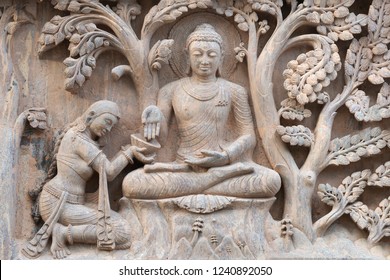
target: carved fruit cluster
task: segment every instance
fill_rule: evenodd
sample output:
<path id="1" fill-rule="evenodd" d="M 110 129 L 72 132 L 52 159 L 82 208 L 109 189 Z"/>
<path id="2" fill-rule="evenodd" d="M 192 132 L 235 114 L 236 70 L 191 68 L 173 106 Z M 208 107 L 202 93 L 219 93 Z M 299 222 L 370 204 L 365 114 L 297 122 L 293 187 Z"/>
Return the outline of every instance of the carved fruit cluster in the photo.
<path id="1" fill-rule="evenodd" d="M 284 87 L 288 92 L 289 97 L 297 100 L 299 104 L 305 105 L 303 104 L 311 103 L 316 101 L 321 104 L 325 103 L 329 101 L 329 95 L 323 91 L 324 88 L 330 85 L 330 82 L 337 78 L 337 73 L 341 68 L 342 64 L 338 53 L 338 49 L 336 45 L 332 43 L 331 48 L 331 54 L 325 55 L 324 49 L 317 48 L 304 54 L 300 54 L 295 60 L 291 60 L 287 65 L 287 69 L 283 73 L 285 80 Z"/>

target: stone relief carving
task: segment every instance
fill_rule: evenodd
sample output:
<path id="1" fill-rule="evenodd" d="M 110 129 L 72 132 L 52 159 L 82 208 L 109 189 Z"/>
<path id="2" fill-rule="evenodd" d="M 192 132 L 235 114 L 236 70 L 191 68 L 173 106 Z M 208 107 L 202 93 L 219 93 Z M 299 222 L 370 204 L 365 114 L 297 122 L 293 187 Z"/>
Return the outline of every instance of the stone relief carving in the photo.
<path id="1" fill-rule="evenodd" d="M 132 143 L 109 162 L 96 144 L 98 120 L 87 117 L 97 103 L 118 108 L 108 101 L 97 101 L 60 135 L 54 148 L 55 160 L 42 187 L 33 192 L 45 223 L 22 251 L 31 258 L 43 253 L 51 235 L 51 252 L 55 258 L 64 258 L 70 253 L 66 246 L 73 243 L 93 243 L 103 250 L 123 249 L 120 258 L 194 259 L 325 258 L 390 258 L 390 207 L 388 149 L 390 145 L 388 126 L 389 108 L 389 0 L 374 0 L 364 4 L 351 0 L 217 0 L 178 0 L 144 1 L 53 0 L 46 5 L 62 12 L 42 25 L 38 51 L 44 64 L 46 54 L 68 42 L 69 57 L 65 58 L 65 89 L 74 93 L 80 92 L 101 68 L 99 57 L 114 52 L 122 53 L 122 65 L 112 67 L 111 76 L 119 83 L 129 76 L 137 98 L 132 118 L 140 120 L 121 138 Z M 107 181 L 123 173 L 118 211 L 111 210 Z M 99 188 L 92 207 L 85 192 L 87 181 L 93 177 L 93 169 L 99 174 Z M 6 9 L 2 9 L 1 26 L 14 24 Z M 343 132 L 335 114 L 355 128 Z M 133 154 L 143 164 L 120 173 L 133 160 Z M 44 116 L 29 121 L 31 125 L 43 128 Z M 31 14 L 25 13 L 18 18 L 26 23 L 36 21 Z M 67 155 L 79 155 L 80 151 L 87 152 L 85 157 L 64 160 Z M 261 164 L 255 155 L 262 146 L 265 157 Z M 74 173 L 77 182 L 69 182 L 65 169 Z M 76 218 L 80 213 L 92 218 L 81 221 Z M 9 106 L 16 112 L 20 107 L 16 101 Z M 16 119 L 3 118 L 5 123 L 14 124 Z M 87 254 L 83 247 L 75 247 L 76 252 Z M 0 86 L 5 89 L 11 82 L 3 80 Z M 69 165 L 84 165 L 81 172 Z M 273 204 L 282 209 L 277 216 Z M 353 220 L 347 221 L 342 214 L 348 214 Z M 77 139 L 86 145 L 71 144 Z M 10 237 L 13 227 L 6 225 Z M 10 3 L 10 15 L 16 11 Z M 84 98 L 72 95 L 75 101 Z M 118 120 L 111 117 L 112 126 Z M 373 128 L 369 122 L 378 122 Z M 110 116 L 120 116 L 110 111 Z M 151 162 L 157 152 L 156 162 Z"/>
<path id="2" fill-rule="evenodd" d="M 130 248 L 129 231 L 130 225 L 118 214 L 110 209 L 107 187 L 107 180 L 112 181 L 128 163 L 133 163 L 134 157 L 145 163 L 151 163 L 153 158 L 144 156 L 141 149 L 130 145 L 123 148 L 111 162 L 106 157 L 99 148 L 98 139 L 108 133 L 120 118 L 119 106 L 115 103 L 110 101 L 102 100 L 91 105 L 86 112 L 67 127 L 57 141 L 54 159 L 52 164 L 55 171 L 51 173 L 40 190 L 39 199 L 39 211 L 45 223 L 23 250 L 24 254 L 29 257 L 37 257 L 45 247 L 50 236 L 52 236 L 51 252 L 54 258 L 62 259 L 71 253 L 65 244 L 82 243 L 88 243 L 97 244 L 98 248 L 103 250 L 126 249 Z M 99 172 L 98 202 L 93 204 L 93 196 L 90 202 L 85 197 L 85 189 L 86 181 L 93 175 L 93 170 Z"/>
<path id="3" fill-rule="evenodd" d="M 222 54 L 222 38 L 210 24 L 203 24 L 196 27 L 186 40 L 186 49 L 189 54 L 191 77 L 181 79 L 165 86 L 159 91 L 157 107 L 153 105 L 146 108 L 142 115 L 142 121 L 144 125 L 144 136 L 147 140 L 160 136 L 160 127 L 166 127 L 162 122 L 169 122 L 172 114 L 176 116 L 178 127 L 178 136 L 179 145 L 175 162 L 171 163 L 158 163 L 136 170 L 125 177 L 123 184 L 123 194 L 129 198 L 151 199 L 194 195 L 202 193 L 237 197 L 273 197 L 280 188 L 280 179 L 278 174 L 274 171 L 255 164 L 251 160 L 252 151 L 256 143 L 252 119 L 246 91 L 242 87 L 217 77 L 217 71 L 221 64 Z M 233 127 L 228 129 L 229 117 L 233 123 Z"/>

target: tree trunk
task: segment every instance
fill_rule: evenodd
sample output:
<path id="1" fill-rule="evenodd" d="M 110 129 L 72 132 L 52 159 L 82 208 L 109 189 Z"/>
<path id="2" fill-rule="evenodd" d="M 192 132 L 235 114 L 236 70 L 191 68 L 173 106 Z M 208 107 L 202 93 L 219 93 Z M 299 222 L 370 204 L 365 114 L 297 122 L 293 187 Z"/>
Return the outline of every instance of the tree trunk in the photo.
<path id="1" fill-rule="evenodd" d="M 250 79 L 251 91 L 258 132 L 261 136 L 265 152 L 273 168 L 280 173 L 283 183 L 285 197 L 284 216 L 288 215 L 292 220 L 293 225 L 305 233 L 309 239 L 314 240 L 314 232 L 312 223 L 311 202 L 314 186 L 311 178 L 316 179 L 316 175 L 309 170 L 300 171 L 293 158 L 289 150 L 277 134 L 276 129 L 280 122 L 276 106 L 273 95 L 273 74 L 276 62 L 288 41 L 291 35 L 303 22 L 298 15 L 291 15 L 285 19 L 281 25 L 276 29 L 261 53 L 257 61 L 256 66 L 255 79 Z"/>

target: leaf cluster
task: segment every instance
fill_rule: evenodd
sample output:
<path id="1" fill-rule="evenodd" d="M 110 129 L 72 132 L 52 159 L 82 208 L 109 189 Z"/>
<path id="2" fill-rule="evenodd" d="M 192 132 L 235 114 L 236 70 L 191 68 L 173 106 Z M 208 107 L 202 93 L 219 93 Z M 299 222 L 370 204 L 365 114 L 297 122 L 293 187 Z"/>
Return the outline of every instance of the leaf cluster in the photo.
<path id="1" fill-rule="evenodd" d="M 136 19 L 137 16 L 141 14 L 141 7 L 137 2 L 136 0 L 129 0 L 131 1 L 122 2 L 122 1 L 118 3 L 116 7 L 113 8 L 117 15 L 123 19 L 126 23 L 130 23 L 131 21 Z"/>
<path id="2" fill-rule="evenodd" d="M 370 107 L 370 97 L 366 95 L 365 91 L 359 90 L 355 91 L 347 100 L 345 105 L 348 107 L 350 112 L 354 114 L 356 120 L 361 121 L 369 122 L 376 121 L 380 121 L 383 119 L 390 117 L 390 86 L 385 82 L 380 90 L 379 94 L 378 92 L 376 103 Z"/>
<path id="3" fill-rule="evenodd" d="M 279 113 L 284 119 L 289 120 L 296 120 L 301 121 L 305 118 L 309 118 L 312 114 L 312 113 L 309 109 L 305 109 L 303 104 L 298 103 L 296 99 L 288 98 L 281 102 L 281 107 L 279 111 Z"/>
<path id="4" fill-rule="evenodd" d="M 152 48 L 149 54 L 148 61 L 151 69 L 158 70 L 160 70 L 162 66 L 161 63 L 165 63 L 167 64 L 172 55 L 172 51 L 171 49 L 174 42 L 174 40 L 170 39 L 165 39 L 167 40 L 158 41 Z"/>
<path id="5" fill-rule="evenodd" d="M 390 41 L 390 3 L 384 0 L 374 0 L 370 6 L 367 20 L 368 22 L 368 35 L 357 40 L 353 40 L 347 52 L 345 67 L 345 72 L 347 79 L 351 79 L 356 76 L 358 82 L 362 83 L 367 79 L 373 84 L 378 85 L 384 83 L 384 78 L 390 78 L 390 51 L 387 45 Z"/>
<path id="6" fill-rule="evenodd" d="M 336 138 L 331 141 L 329 148 L 330 153 L 327 158 L 328 165 L 347 165 L 353 162 L 359 161 L 362 157 L 366 157 L 374 155 L 380 153 L 383 148 L 390 145 L 390 135 L 389 131 L 383 130 L 383 131 L 378 127 L 373 128 L 368 128 L 363 130 L 359 133 L 354 135 L 348 135 L 341 138 Z"/>
<path id="7" fill-rule="evenodd" d="M 328 184 L 320 184 L 318 188 L 318 194 L 321 200 L 325 203 L 331 206 L 341 208 L 336 210 L 338 212 L 344 212 L 342 210 L 349 204 L 354 203 L 357 199 L 364 191 L 364 189 L 367 185 L 367 181 L 370 175 L 371 175 L 371 171 L 367 169 L 367 170 L 356 172 L 345 178 L 340 185 L 336 188 Z"/>
<path id="8" fill-rule="evenodd" d="M 199 8 L 200 9 L 205 9 L 209 8 L 213 6 L 213 0 L 188 0 L 161 0 L 157 5 L 153 6 L 145 17 L 143 29 L 142 33 L 148 33 L 155 28 L 167 23 L 173 22 L 182 15 L 190 10 Z"/>
<path id="9" fill-rule="evenodd" d="M 314 135 L 309 128 L 306 127 L 302 125 L 293 126 L 289 126 L 285 127 L 281 125 L 277 127 L 277 133 L 280 135 L 283 142 L 288 143 L 292 146 L 301 146 L 310 147 L 314 140 Z"/>
<path id="10" fill-rule="evenodd" d="M 29 122 L 30 126 L 34 128 L 45 129 L 47 128 L 47 116 L 45 112 L 44 111 L 40 111 L 30 110 L 27 114 L 27 119 Z"/>
<path id="11" fill-rule="evenodd" d="M 360 229 L 370 229 L 375 226 L 378 220 L 378 218 L 374 211 L 368 208 L 369 207 L 360 201 L 358 201 L 353 204 L 347 207 L 345 213 L 350 215 L 350 216 Z"/>
<path id="12" fill-rule="evenodd" d="M 347 206 L 346 212 L 358 226 L 361 229 L 368 229 L 369 233 L 368 240 L 371 242 L 376 243 L 381 239 L 386 236 L 390 236 L 390 197 L 384 199 L 380 202 L 378 207 L 374 210 L 369 209 L 367 205 L 359 201 L 348 207 Z"/>
<path id="13" fill-rule="evenodd" d="M 378 167 L 375 171 L 370 177 L 368 181 L 368 185 L 372 186 L 385 187 L 390 187 L 390 161 L 389 161 L 384 164 Z"/>
<path id="14" fill-rule="evenodd" d="M 284 87 L 288 92 L 289 98 L 296 99 L 298 103 L 303 105 L 315 102 L 322 104 L 328 100 L 328 95 L 324 90 L 337 76 L 337 71 L 339 71 L 342 66 L 340 57 L 338 53 L 338 48 L 333 42 L 330 46 L 330 51 L 325 51 L 321 48 L 317 48 L 306 53 L 301 54 L 294 60 L 289 61 L 287 65 L 287 69 L 284 70 L 283 75 L 285 79 L 284 83 Z"/>

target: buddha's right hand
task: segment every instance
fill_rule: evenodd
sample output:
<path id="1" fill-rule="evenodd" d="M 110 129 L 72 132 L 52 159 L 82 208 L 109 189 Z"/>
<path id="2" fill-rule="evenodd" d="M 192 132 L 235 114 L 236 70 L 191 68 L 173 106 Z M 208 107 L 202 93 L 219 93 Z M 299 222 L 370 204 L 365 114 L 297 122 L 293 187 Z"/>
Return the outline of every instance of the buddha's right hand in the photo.
<path id="1" fill-rule="evenodd" d="M 160 130 L 161 122 L 163 118 L 163 115 L 161 111 L 157 106 L 151 105 L 147 107 L 146 107 L 142 114 L 142 122 L 144 126 L 144 136 L 148 141 L 157 137 L 155 136 L 159 136 Z"/>

